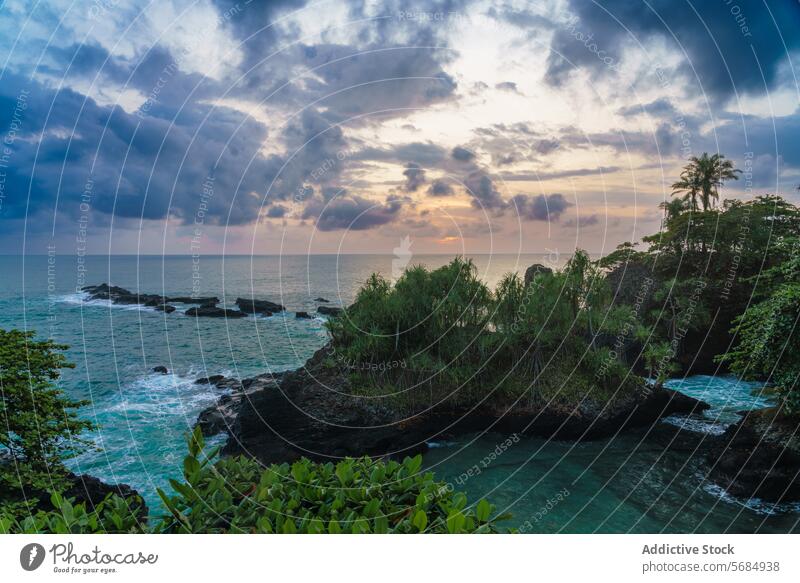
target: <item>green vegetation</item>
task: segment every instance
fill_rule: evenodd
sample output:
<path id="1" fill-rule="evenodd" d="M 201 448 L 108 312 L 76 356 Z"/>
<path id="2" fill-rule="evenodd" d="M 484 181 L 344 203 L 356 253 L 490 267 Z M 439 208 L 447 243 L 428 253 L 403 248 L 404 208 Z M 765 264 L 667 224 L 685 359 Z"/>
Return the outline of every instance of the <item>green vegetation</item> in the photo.
<path id="1" fill-rule="evenodd" d="M 87 445 L 80 437 L 81 432 L 94 428 L 92 423 L 77 416 L 77 409 L 86 403 L 68 399 L 54 384 L 63 368 L 72 367 L 61 352 L 67 347 L 48 341 L 36 341 L 32 332 L 0 329 L 0 391 L 2 395 L 0 402 L 0 445 L 7 459 L 0 464 L 0 503 L 8 505 L 23 500 L 35 503 L 44 494 L 66 486 L 68 472 L 63 463 L 77 448 Z"/>
<path id="2" fill-rule="evenodd" d="M 422 459 L 419 455 L 402 461 L 375 461 L 368 458 L 346 459 L 337 463 L 315 463 L 302 459 L 292 464 L 273 465 L 266 468 L 248 458 L 225 458 L 214 464 L 208 464 L 208 458 L 200 459 L 203 446 L 201 433 L 196 430 L 189 443 L 190 452 L 184 461 L 184 483 L 171 483 L 178 495 L 171 497 L 159 492 L 171 514 L 155 526 L 156 532 L 249 533 L 486 533 L 495 531 L 494 507 L 482 499 L 474 508 L 468 507 L 466 496 L 444 483 L 436 482 L 432 473 L 421 471 Z"/>
<path id="3" fill-rule="evenodd" d="M 484 499 L 469 507 L 466 496 L 444 483 L 435 481 L 433 473 L 421 471 L 422 456 L 386 462 L 365 458 L 322 464 L 303 459 L 291 464 L 272 465 L 265 468 L 257 462 L 243 457 L 225 458 L 212 463 L 216 453 L 204 454 L 202 433 L 197 429 L 188 439 L 189 451 L 183 462 L 183 482 L 172 480 L 173 497 L 158 491 L 168 511 L 150 525 L 139 519 L 138 508 L 129 506 L 129 501 L 113 494 L 92 510 L 54 493 L 51 511 L 39 511 L 24 520 L 0 506 L 0 533 L 313 533 L 489 533 L 497 531 L 496 523 L 507 516 L 495 516 L 495 507 Z"/>
<path id="4" fill-rule="evenodd" d="M 733 350 L 719 357 L 719 361 L 729 363 L 731 370 L 747 378 L 769 379 L 783 399 L 785 411 L 791 414 L 800 414 L 800 239 L 788 239 L 780 243 L 791 258 L 781 265 L 771 268 L 761 275 L 762 300 L 751 306 L 740 316 L 735 319 L 735 326 L 732 331 L 737 337 L 737 345 Z"/>
<path id="5" fill-rule="evenodd" d="M 489 398 L 494 402 L 510 402 L 524 396 L 531 401 L 561 399 L 574 403 L 588 395 L 605 401 L 636 387 L 642 381 L 635 377 L 626 379 L 626 369 L 610 349 L 599 345 L 599 339 L 617 334 L 631 318 L 631 308 L 610 305 L 611 296 L 601 274 L 585 253 L 579 250 L 561 272 L 540 271 L 526 287 L 516 274 L 507 274 L 492 293 L 478 278 L 473 262 L 458 257 L 446 266 L 431 271 L 420 265 L 409 268 L 393 286 L 378 275 L 371 276 L 344 315 L 328 323 L 339 364 L 345 363 L 356 390 L 368 396 L 388 396 L 394 407 L 412 409 L 444 400 L 453 407 L 477 403 Z"/>
<path id="6" fill-rule="evenodd" d="M 785 411 L 797 413 L 800 404 L 797 395 L 798 376 L 796 323 L 799 313 L 797 299 L 797 239 L 800 234 L 800 209 L 779 196 L 763 195 L 747 201 L 726 200 L 718 206 L 719 190 L 726 180 L 737 179 L 739 172 L 724 156 L 704 154 L 698 158 L 692 158 L 673 189 L 684 197 L 663 203 L 664 217 L 662 229 L 659 233 L 643 238 L 647 250 L 637 252 L 635 243 L 625 243 L 599 262 L 616 292 L 615 303 L 631 306 L 644 278 L 654 281 L 641 304 L 641 321 L 646 332 L 641 349 L 645 367 L 651 376 L 665 379 L 676 370 L 716 373 L 715 362 L 746 378 L 757 378 L 775 385 L 777 392 L 785 397 Z"/>

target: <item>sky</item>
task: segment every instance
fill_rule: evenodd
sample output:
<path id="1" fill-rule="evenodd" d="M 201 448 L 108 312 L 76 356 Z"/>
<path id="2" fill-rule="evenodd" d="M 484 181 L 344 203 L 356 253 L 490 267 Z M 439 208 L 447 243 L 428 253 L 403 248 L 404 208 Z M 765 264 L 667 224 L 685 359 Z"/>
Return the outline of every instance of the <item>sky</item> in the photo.
<path id="1" fill-rule="evenodd" d="M 659 230 L 663 203 L 688 156 L 721 152 L 745 172 L 723 188 L 723 198 L 747 198 L 773 192 L 800 203 L 800 4 L 795 0 L 626 0 L 460 1 L 146 0 L 0 1 L 0 253 L 248 254 L 391 253 L 399 246 L 417 253 L 564 253 L 579 247 L 600 254 Z"/>

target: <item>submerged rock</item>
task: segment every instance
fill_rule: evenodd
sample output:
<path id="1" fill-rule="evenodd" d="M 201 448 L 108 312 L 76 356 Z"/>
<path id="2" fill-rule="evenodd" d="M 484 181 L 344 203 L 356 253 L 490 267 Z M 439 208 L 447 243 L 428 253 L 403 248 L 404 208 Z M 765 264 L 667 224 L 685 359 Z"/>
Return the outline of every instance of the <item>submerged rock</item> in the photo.
<path id="1" fill-rule="evenodd" d="M 342 313 L 343 309 L 339 307 L 327 306 L 320 306 L 316 309 L 318 313 L 330 316 L 337 316 Z"/>
<path id="2" fill-rule="evenodd" d="M 157 367 L 153 367 L 152 371 L 155 373 L 159 373 L 164 375 L 168 374 L 168 370 L 167 367 L 163 366 L 155 366 Z"/>
<path id="3" fill-rule="evenodd" d="M 318 297 L 313 300 L 314 301 L 320 303 L 329 303 L 329 300 L 326 299 L 321 297 Z"/>
<path id="4" fill-rule="evenodd" d="M 312 316 L 307 312 L 303 311 L 300 311 L 296 312 L 295 317 L 298 319 L 312 319 Z"/>

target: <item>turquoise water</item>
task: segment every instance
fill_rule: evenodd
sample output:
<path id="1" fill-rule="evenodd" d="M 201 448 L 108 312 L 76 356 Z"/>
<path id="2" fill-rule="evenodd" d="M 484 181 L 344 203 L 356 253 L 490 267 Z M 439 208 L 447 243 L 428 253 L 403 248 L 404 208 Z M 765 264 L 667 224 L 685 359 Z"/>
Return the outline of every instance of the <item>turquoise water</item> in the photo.
<path id="1" fill-rule="evenodd" d="M 74 257 L 0 257 L 0 326 L 33 330 L 71 346 L 67 354 L 77 368 L 64 371 L 60 386 L 71 396 L 92 401 L 83 413 L 100 425 L 95 437 L 98 448 L 70 461 L 75 471 L 93 474 L 107 481 L 128 483 L 143 493 L 154 510 L 160 508 L 154 488 L 166 487 L 168 478 L 178 476 L 184 451 L 183 434 L 192 427 L 198 413 L 219 397 L 217 388 L 193 384 L 198 377 L 219 374 L 244 378 L 258 373 L 296 368 L 327 341 L 323 319 L 296 319 L 293 313 L 228 321 L 162 313 L 146 308 L 88 301 L 75 291 L 77 286 L 108 282 L 145 293 L 216 295 L 231 304 L 239 296 L 268 299 L 284 304 L 290 312 L 315 310 L 314 297 L 323 296 L 336 306 L 350 303 L 358 287 L 372 271 L 392 274 L 392 257 L 366 256 L 201 257 L 195 265 L 190 257 L 87 257 L 82 271 Z M 764 503 L 731 499 L 698 478 L 700 458 L 691 452 L 667 451 L 645 432 L 629 432 L 613 439 L 576 445 L 522 437 L 484 465 L 484 461 L 508 436 L 492 435 L 470 436 L 433 448 L 425 457 L 440 477 L 475 497 L 485 496 L 515 515 L 511 524 L 532 532 L 695 532 L 784 532 L 794 530 L 800 515 L 794 508 L 776 508 Z M 672 381 L 674 388 L 710 402 L 714 407 L 702 418 L 665 420 L 704 434 L 720 432 L 744 408 L 765 406 L 767 400 L 751 395 L 754 387 L 728 378 L 695 377 Z M 493 285 L 504 274 L 544 260 L 541 255 L 475 257 L 482 279 Z M 411 260 L 437 267 L 450 259 L 444 256 L 418 256 Z M 167 366 L 171 374 L 161 375 L 150 372 L 157 365 Z M 465 479 L 461 477 L 473 466 L 480 471 Z"/>

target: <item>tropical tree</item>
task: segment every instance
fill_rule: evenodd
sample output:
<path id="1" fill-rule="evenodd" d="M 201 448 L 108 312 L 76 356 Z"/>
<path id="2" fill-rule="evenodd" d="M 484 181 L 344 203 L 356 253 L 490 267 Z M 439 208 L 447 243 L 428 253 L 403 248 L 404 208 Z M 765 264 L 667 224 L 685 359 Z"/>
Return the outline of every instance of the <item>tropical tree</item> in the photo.
<path id="1" fill-rule="evenodd" d="M 78 418 L 76 409 L 86 403 L 69 399 L 53 384 L 59 377 L 60 369 L 73 367 L 60 351 L 67 347 L 48 340 L 35 340 L 33 332 L 0 329 L 0 431 L 0 442 L 12 461 L 0 464 L 0 494 L 24 498 L 42 492 L 56 491 L 65 484 L 67 473 L 62 461 L 75 451 L 75 445 L 83 443 L 78 434 L 93 428 L 92 422 Z"/>
<path id="2" fill-rule="evenodd" d="M 684 193 L 683 200 L 689 203 L 691 210 L 698 210 L 697 200 L 699 196 L 704 211 L 711 209 L 713 205 L 719 198 L 719 190 L 727 180 L 737 180 L 740 170 L 734 168 L 733 162 L 726 159 L 724 155 L 703 153 L 700 157 L 693 156 L 684 168 L 678 181 L 672 185 L 673 194 Z"/>

